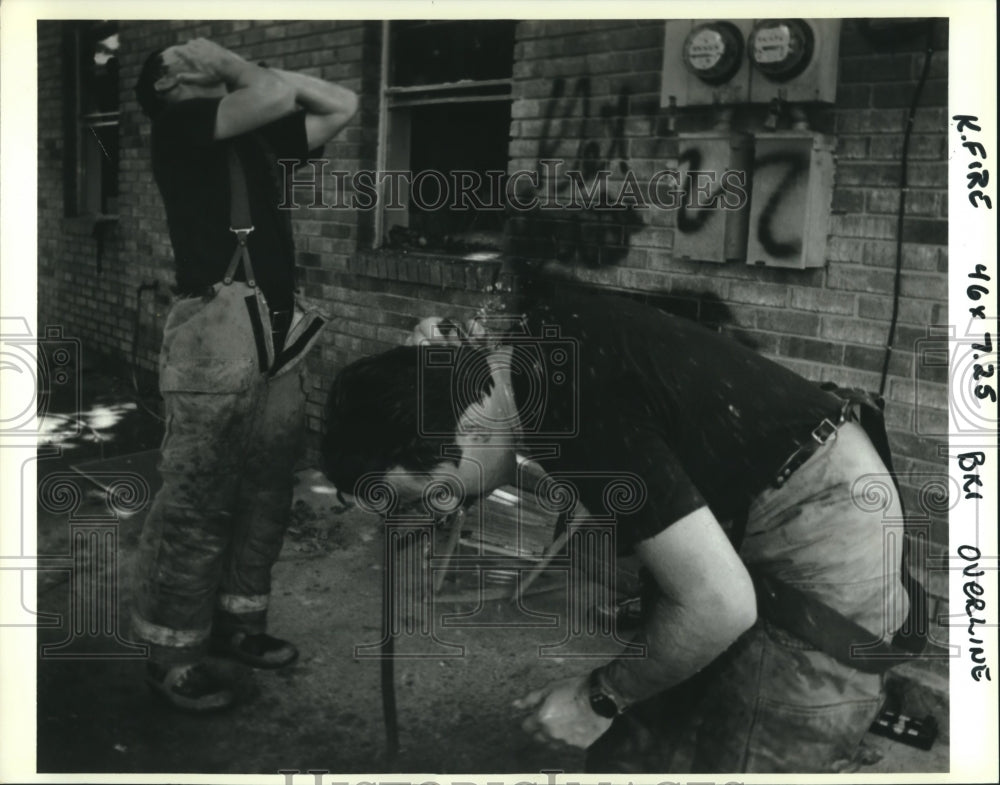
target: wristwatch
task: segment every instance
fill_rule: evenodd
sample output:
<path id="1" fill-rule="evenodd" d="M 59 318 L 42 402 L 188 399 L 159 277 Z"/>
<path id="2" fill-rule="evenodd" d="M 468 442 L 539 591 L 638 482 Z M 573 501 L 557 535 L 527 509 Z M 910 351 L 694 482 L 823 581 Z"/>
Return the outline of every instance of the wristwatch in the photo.
<path id="1" fill-rule="evenodd" d="M 599 716 L 607 718 L 613 718 L 622 713 L 625 709 L 618 701 L 613 694 L 606 690 L 600 675 L 600 669 L 594 669 L 591 673 L 589 679 L 589 701 L 591 709 Z"/>

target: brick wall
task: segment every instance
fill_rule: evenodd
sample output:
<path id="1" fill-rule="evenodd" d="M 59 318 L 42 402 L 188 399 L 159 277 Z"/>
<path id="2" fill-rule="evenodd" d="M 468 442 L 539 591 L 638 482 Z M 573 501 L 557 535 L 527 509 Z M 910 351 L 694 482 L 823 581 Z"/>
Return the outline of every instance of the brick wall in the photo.
<path id="1" fill-rule="evenodd" d="M 627 291 L 694 318 L 717 324 L 808 378 L 877 389 L 892 300 L 901 149 L 907 111 L 925 55 L 923 38 L 898 36 L 878 44 L 866 38 L 858 22 L 847 20 L 842 32 L 837 103 L 814 118 L 817 128 L 836 137 L 836 176 L 825 266 L 802 271 L 685 261 L 672 257 L 676 215 L 667 209 L 588 214 L 538 227 L 530 216 L 511 216 L 508 225 L 510 259 L 545 258 L 544 274 L 561 280 Z M 152 372 L 172 278 L 170 246 L 148 159 L 148 126 L 130 92 L 143 58 L 151 49 L 203 35 L 274 66 L 306 70 L 360 91 L 362 112 L 324 152 L 337 170 L 375 167 L 381 31 L 378 22 L 127 22 L 122 24 L 121 217 L 105 229 L 103 257 L 98 265 L 91 223 L 62 215 L 62 168 L 66 142 L 62 137 L 59 29 L 54 22 L 39 26 L 39 323 L 63 324 L 67 333 L 82 338 L 87 351 L 128 361 L 139 323 L 139 367 Z M 540 158 L 599 161 L 630 167 L 640 178 L 677 164 L 677 146 L 659 104 L 664 31 L 661 21 L 536 21 L 518 24 L 509 170 L 535 169 Z M 939 21 L 931 67 L 915 118 L 911 143 L 898 326 L 886 392 L 888 423 L 910 508 L 930 528 L 936 552 L 947 542 L 945 500 L 935 492 L 943 481 L 947 388 L 942 370 L 919 366 L 915 348 L 931 324 L 946 323 L 947 249 L 946 178 L 947 28 Z M 500 267 L 411 254 L 366 252 L 372 233 L 371 213 L 301 208 L 294 215 L 301 285 L 334 310 L 334 321 L 311 360 L 315 382 L 309 401 L 310 426 L 318 431 L 326 388 L 336 368 L 357 357 L 399 343 L 419 317 L 444 312 L 467 315 L 482 302 Z"/>
<path id="2" fill-rule="evenodd" d="M 552 260 L 543 265 L 550 278 L 636 293 L 663 306 L 715 323 L 807 378 L 878 390 L 892 304 L 902 145 L 907 113 L 924 62 L 925 38 L 921 35 L 872 42 L 857 21 L 846 20 L 842 31 L 837 102 L 829 111 L 815 113 L 813 126 L 836 137 L 836 175 L 824 268 L 792 270 L 678 260 L 671 255 L 677 212 L 657 209 L 604 213 L 597 208 L 551 220 L 525 214 L 509 222 L 512 254 Z M 624 163 L 642 180 L 654 171 L 678 166 L 676 141 L 669 135 L 659 96 L 664 33 L 662 21 L 530 21 L 519 26 L 514 69 L 515 80 L 510 171 L 539 170 L 540 159 L 551 158 L 578 164 L 588 158 L 613 170 Z M 946 20 L 938 20 L 929 74 L 916 112 L 909 152 L 909 185 L 903 229 L 901 295 L 895 341 L 885 393 L 889 431 L 908 507 L 939 553 L 947 542 L 947 479 L 940 448 L 947 440 L 947 386 L 943 368 L 917 367 L 920 340 L 928 338 L 928 325 L 946 324 L 947 262 L 946 130 L 948 57 Z M 942 574 L 933 580 L 939 597 L 945 593 Z"/>
<path id="3" fill-rule="evenodd" d="M 352 88 L 363 97 L 359 114 L 322 152 L 332 168 L 352 171 L 375 166 L 381 26 L 378 22 L 169 21 L 121 23 L 120 216 L 108 225 L 102 264 L 96 262 L 91 220 L 63 218 L 62 184 L 65 147 L 62 130 L 63 69 L 59 23 L 42 23 L 39 28 L 39 324 L 62 324 L 66 333 L 84 341 L 86 359 L 107 358 L 126 364 L 132 363 L 133 342 L 138 335 L 135 363 L 140 371 L 155 372 L 158 347 L 173 282 L 172 255 L 162 205 L 152 176 L 148 150 L 150 129 L 131 92 L 145 56 L 152 50 L 204 35 L 254 61 L 263 60 L 272 66 L 314 74 Z M 312 432 L 319 431 L 323 399 L 334 371 L 350 360 L 400 343 L 418 317 L 447 311 L 469 316 L 490 270 L 459 265 L 355 256 L 356 249 L 371 243 L 372 213 L 338 209 L 309 209 L 311 191 L 307 188 L 294 191 L 301 207 L 293 213 L 299 284 L 305 294 L 324 302 L 335 316 L 318 349 L 309 357 L 315 385 L 309 396 L 308 411 Z M 298 179 L 308 179 L 309 171 L 297 174 Z"/>
<path id="4" fill-rule="evenodd" d="M 120 231 L 116 223 L 99 224 L 87 217 L 64 217 L 64 163 L 72 153 L 73 140 L 64 135 L 62 30 L 57 23 L 40 22 L 38 28 L 38 295 L 37 317 L 39 326 L 62 325 L 65 335 L 77 338 L 96 351 L 125 353 L 129 350 L 132 318 L 127 311 L 126 296 L 130 278 L 120 259 Z"/>

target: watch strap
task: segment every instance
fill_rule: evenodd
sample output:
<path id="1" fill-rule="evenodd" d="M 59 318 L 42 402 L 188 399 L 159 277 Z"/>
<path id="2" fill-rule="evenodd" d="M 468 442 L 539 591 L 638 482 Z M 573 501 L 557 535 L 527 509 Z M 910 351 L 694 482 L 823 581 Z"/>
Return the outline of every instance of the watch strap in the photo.
<path id="1" fill-rule="evenodd" d="M 598 715 L 607 718 L 613 718 L 622 713 L 626 707 L 622 701 L 607 686 L 603 678 L 601 669 L 597 668 L 592 671 L 589 677 L 588 683 L 589 701 L 591 709 Z"/>

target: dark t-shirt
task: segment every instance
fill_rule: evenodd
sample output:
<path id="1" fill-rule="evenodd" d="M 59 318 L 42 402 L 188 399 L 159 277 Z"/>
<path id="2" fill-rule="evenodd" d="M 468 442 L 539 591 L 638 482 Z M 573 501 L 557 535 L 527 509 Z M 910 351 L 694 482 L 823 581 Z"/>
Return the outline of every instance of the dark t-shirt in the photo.
<path id="1" fill-rule="evenodd" d="M 807 380 L 725 336 L 710 331 L 693 322 L 623 297 L 577 295 L 532 304 L 526 313 L 530 340 L 514 340 L 513 381 L 518 408 L 529 432 L 539 433 L 535 443 L 559 445 L 559 457 L 541 461 L 548 471 L 570 475 L 583 503 L 593 515 L 610 513 L 605 496 L 609 482 L 624 472 L 639 477 L 646 488 L 645 503 L 617 506 L 617 547 L 623 552 L 706 504 L 720 520 L 727 520 L 746 506 L 774 477 L 778 468 L 824 418 L 837 415 L 840 401 Z M 537 341 L 546 325 L 558 327 L 558 333 Z M 566 348 L 571 362 L 560 364 L 559 342 Z"/>
<path id="2" fill-rule="evenodd" d="M 277 158 L 304 160 L 308 153 L 303 112 L 294 113 L 249 133 L 220 142 L 213 139 L 217 111 L 221 98 L 196 98 L 168 105 L 155 120 L 152 129 L 152 159 L 154 176 L 164 201 L 170 236 L 175 255 L 177 288 L 180 294 L 197 294 L 223 278 L 236 246 L 236 237 L 230 230 L 230 217 L 228 149 L 234 146 L 244 169 L 254 231 L 249 235 L 248 246 L 256 280 L 273 310 L 286 310 L 292 307 L 295 267 L 294 247 L 289 211 L 277 209 L 282 200 L 281 168 L 276 165 Z M 241 269 L 235 278 L 244 278 Z"/>

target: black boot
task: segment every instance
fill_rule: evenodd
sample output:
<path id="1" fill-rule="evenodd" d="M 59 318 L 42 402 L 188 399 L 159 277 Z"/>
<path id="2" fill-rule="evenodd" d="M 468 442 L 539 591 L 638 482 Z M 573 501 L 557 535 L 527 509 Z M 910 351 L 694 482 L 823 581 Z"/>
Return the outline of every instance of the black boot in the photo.
<path id="1" fill-rule="evenodd" d="M 165 666 L 150 662 L 147 666 L 146 681 L 151 690 L 177 709 L 194 713 L 220 711 L 230 708 L 236 701 L 236 693 L 229 683 L 201 662 L 170 666 Z"/>

